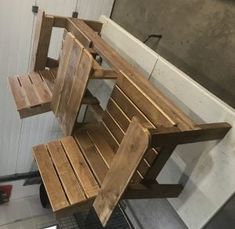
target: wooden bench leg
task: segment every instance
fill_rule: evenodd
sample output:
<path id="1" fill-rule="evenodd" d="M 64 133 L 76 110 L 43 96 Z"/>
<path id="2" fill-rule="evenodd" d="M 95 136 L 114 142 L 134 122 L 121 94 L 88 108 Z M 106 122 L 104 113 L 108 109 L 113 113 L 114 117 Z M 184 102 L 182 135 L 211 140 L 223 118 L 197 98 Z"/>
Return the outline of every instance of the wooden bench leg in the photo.
<path id="1" fill-rule="evenodd" d="M 147 186 L 141 184 L 137 184 L 129 185 L 123 197 L 125 199 L 142 199 L 161 198 L 173 198 L 179 196 L 179 195 L 183 189 L 183 186 L 179 184 L 156 184 L 158 183 Z"/>

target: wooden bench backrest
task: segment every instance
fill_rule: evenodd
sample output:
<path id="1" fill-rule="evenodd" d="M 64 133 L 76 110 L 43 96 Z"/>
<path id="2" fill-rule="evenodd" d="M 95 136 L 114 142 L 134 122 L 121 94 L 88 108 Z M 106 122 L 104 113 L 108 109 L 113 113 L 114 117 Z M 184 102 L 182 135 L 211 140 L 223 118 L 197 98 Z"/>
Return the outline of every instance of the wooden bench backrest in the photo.
<path id="1" fill-rule="evenodd" d="M 74 125 L 76 121 L 78 113 L 82 103 L 82 100 L 86 90 L 88 81 L 91 74 L 93 63 L 93 59 L 89 52 L 80 44 L 71 33 L 67 33 L 63 46 L 61 56 L 60 63 L 53 91 L 51 106 L 52 110 L 57 118 L 60 124 L 65 135 L 71 135 L 73 130 Z"/>

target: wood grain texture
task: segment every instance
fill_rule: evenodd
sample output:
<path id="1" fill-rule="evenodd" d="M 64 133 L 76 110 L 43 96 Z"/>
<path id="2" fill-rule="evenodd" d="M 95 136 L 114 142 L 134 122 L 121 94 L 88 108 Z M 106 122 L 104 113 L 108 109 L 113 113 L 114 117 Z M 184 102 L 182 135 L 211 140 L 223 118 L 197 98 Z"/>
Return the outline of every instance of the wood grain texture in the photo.
<path id="1" fill-rule="evenodd" d="M 133 119 L 121 144 L 113 160 L 112 165 L 107 174 L 101 186 L 101 190 L 95 200 L 93 206 L 103 226 L 105 226 L 113 211 L 118 202 L 122 196 L 132 177 L 143 157 L 149 145 L 149 138 L 150 136 L 147 130 L 140 125 L 137 119 L 133 118 Z"/>
<path id="2" fill-rule="evenodd" d="M 99 186 L 90 169 L 80 149 L 76 143 L 73 137 L 66 137 L 60 140 L 66 152 L 68 158 L 80 183 L 85 192 L 85 195 L 89 198 L 96 196 L 99 190 Z"/>
<path id="3" fill-rule="evenodd" d="M 82 202 L 86 200 L 85 193 L 82 188 L 78 181 L 68 160 L 60 141 L 55 141 L 47 144 L 47 148 L 51 157 L 52 160 L 55 166 L 55 168 L 62 184 L 65 192 L 70 204 L 75 204 L 79 202 Z"/>
<path id="4" fill-rule="evenodd" d="M 45 13 L 41 11 L 38 12 L 37 19 L 36 28 L 34 40 L 32 56 L 31 63 L 31 70 L 36 71 L 42 70 L 46 68 L 47 58 L 49 47 L 51 36 L 53 26 L 54 22 L 54 17 L 52 16 L 45 15 Z"/>
<path id="5" fill-rule="evenodd" d="M 62 208 L 69 206 L 67 199 L 59 179 L 57 175 L 52 162 L 45 145 L 38 145 L 33 148 L 34 156 L 35 159 L 39 167 L 39 171 L 41 175 L 44 184 L 48 195 L 48 197 L 52 206 L 53 211 L 56 211 Z"/>
<path id="6" fill-rule="evenodd" d="M 52 100 L 52 109 L 60 124 L 62 128 L 65 135 L 69 135 L 72 133 L 76 120 L 78 114 L 85 94 L 92 67 L 93 59 L 92 57 L 84 48 L 74 37 L 71 33 L 67 33 L 65 40 L 58 71 L 58 77 L 56 78 Z"/>

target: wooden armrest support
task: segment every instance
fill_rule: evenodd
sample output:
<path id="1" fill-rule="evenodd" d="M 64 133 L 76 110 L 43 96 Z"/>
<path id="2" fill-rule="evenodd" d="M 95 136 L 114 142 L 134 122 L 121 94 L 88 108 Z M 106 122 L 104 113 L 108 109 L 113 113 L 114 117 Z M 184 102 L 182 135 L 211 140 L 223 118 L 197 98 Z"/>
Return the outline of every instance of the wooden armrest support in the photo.
<path id="1" fill-rule="evenodd" d="M 135 184 L 129 185 L 127 189 L 122 198 L 125 199 L 141 199 L 160 198 L 173 198 L 179 196 L 179 195 L 183 189 L 183 186 L 180 184 L 158 184 L 156 181 L 155 184 L 150 185 L 148 186 L 141 184 Z"/>
<path id="2" fill-rule="evenodd" d="M 142 159 L 145 153 L 149 146 L 150 136 L 148 130 L 141 125 L 136 118 L 133 118 L 129 126 L 125 136 L 122 141 L 118 150 L 114 157 L 112 165 L 107 173 L 101 186 L 101 190 L 95 200 L 93 206 L 102 224 L 105 226 L 119 200 L 120 200 L 133 175 Z"/>
<path id="3" fill-rule="evenodd" d="M 169 144 L 169 142 L 177 144 L 182 144 L 198 142 L 205 141 L 213 140 L 222 139 L 230 129 L 231 127 L 232 126 L 227 123 L 214 123 L 210 124 L 204 124 L 195 126 L 195 129 L 191 130 L 183 131 L 181 131 L 176 127 L 160 129 L 161 130 L 155 129 L 149 129 L 150 133 L 152 136 L 152 146 L 155 147 L 163 146 Z"/>

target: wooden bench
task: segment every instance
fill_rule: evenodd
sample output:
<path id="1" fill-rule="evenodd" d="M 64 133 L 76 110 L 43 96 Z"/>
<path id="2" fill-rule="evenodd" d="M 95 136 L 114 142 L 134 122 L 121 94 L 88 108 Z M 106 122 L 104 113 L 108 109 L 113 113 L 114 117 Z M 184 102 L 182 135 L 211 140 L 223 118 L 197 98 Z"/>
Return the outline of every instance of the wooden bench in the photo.
<path id="1" fill-rule="evenodd" d="M 89 25 L 82 20 L 59 17 L 53 17 L 55 26 L 65 28 L 69 32 L 65 39 L 52 99 L 51 106 L 64 132 L 67 136 L 61 139 L 33 147 L 33 152 L 53 210 L 59 216 L 69 214 L 85 207 L 93 206 L 101 222 L 105 226 L 119 200 L 124 199 L 177 197 L 184 188 L 179 184 L 160 184 L 155 180 L 177 145 L 189 143 L 219 139 L 223 138 L 231 127 L 228 123 L 203 124 L 199 125 L 195 123 L 160 92 L 101 38 L 97 32 L 91 28 L 96 24 Z M 96 122 L 88 123 L 83 123 L 77 126 L 76 121 L 82 102 L 87 91 L 87 83 L 92 71 L 93 61 L 91 51 L 99 54 L 111 66 L 111 72 L 117 79 L 106 108 L 102 113 L 101 119 Z M 95 75 L 104 79 L 104 72 L 101 68 Z M 81 48 L 84 55 L 79 55 Z"/>
<path id="2" fill-rule="evenodd" d="M 53 211 L 58 215 L 69 214 L 86 206 L 93 205 L 103 225 L 106 224 L 114 209 L 120 199 L 178 197 L 183 187 L 179 184 L 158 184 L 156 178 L 178 144 L 182 144 L 223 138 L 231 126 L 226 123 L 197 125 L 158 91 L 141 75 L 125 61 L 93 31 L 80 21 L 76 21 L 82 32 L 86 31 L 93 43 L 93 46 L 119 74 L 106 109 L 103 113 L 101 122 L 84 124 L 77 128 L 73 128 L 72 135 L 43 145 L 35 146 L 33 150 Z"/>
<path id="3" fill-rule="evenodd" d="M 37 17 L 37 19 L 31 63 L 30 73 L 20 76 L 8 77 L 11 91 L 13 95 L 16 106 L 21 118 L 24 118 L 39 114 L 46 112 L 51 111 L 51 103 L 54 91 L 54 86 L 58 68 L 59 61 L 53 59 L 48 57 L 48 53 L 51 37 L 53 27 L 57 27 L 59 17 L 55 20 L 56 17 L 48 15 L 41 11 L 40 11 Z M 101 67 L 94 59 L 92 65 L 91 75 L 90 77 L 94 79 L 101 78 L 111 79 L 116 78 L 115 74 L 111 71 L 103 69 Z M 90 21 L 85 21 L 90 25 L 95 27 L 98 32 L 101 28 L 101 23 L 97 23 Z M 68 32 L 73 33 L 77 34 L 70 25 L 67 30 L 65 25 L 65 34 Z M 94 101 L 94 97 L 84 99 L 83 103 L 88 104 Z M 89 46 L 89 41 L 83 41 L 82 46 Z M 96 53 L 92 52 L 92 54 L 95 58 Z M 90 96 L 89 91 L 85 95 Z M 66 50 L 65 55 L 70 52 Z M 69 50 L 69 46 L 64 48 Z"/>

